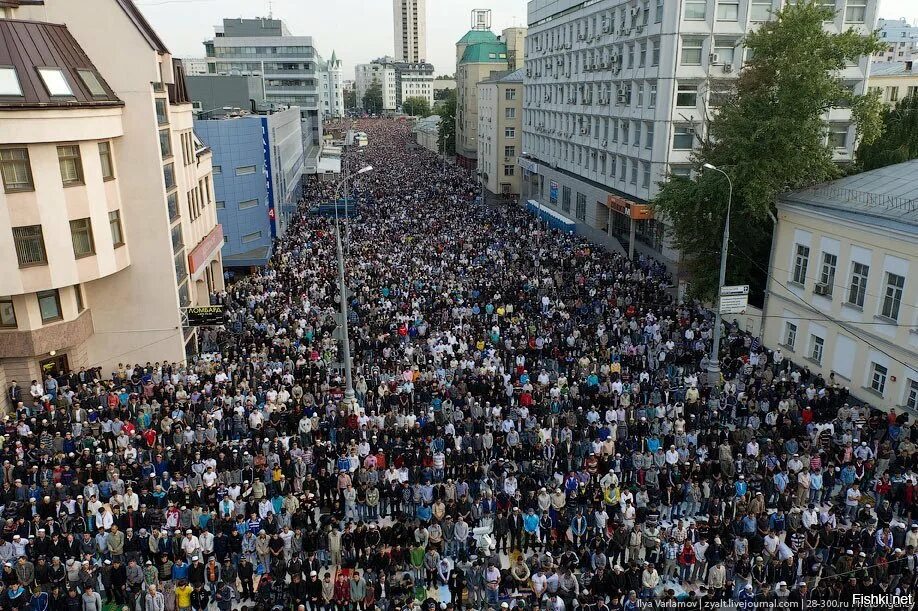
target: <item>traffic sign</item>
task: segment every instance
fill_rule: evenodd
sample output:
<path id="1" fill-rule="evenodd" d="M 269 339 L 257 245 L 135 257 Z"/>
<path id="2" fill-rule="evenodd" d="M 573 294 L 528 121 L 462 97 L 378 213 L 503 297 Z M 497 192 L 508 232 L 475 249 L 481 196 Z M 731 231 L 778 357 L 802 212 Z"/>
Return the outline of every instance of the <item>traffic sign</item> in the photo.
<path id="1" fill-rule="evenodd" d="M 733 286 L 727 286 L 721 287 L 720 292 L 719 310 L 721 314 L 744 314 L 748 306 L 748 301 L 749 285 L 737 285 Z"/>

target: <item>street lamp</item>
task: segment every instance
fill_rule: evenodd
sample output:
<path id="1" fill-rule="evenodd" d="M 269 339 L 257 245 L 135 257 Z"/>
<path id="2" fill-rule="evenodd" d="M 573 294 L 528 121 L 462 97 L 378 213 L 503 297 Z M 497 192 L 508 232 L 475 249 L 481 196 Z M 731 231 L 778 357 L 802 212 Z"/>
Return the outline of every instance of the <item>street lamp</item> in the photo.
<path id="1" fill-rule="evenodd" d="M 335 188 L 335 224 L 339 290 L 340 302 L 340 312 L 342 320 L 343 344 L 343 357 L 345 366 L 346 386 L 342 404 L 342 411 L 347 414 L 356 411 L 356 402 L 353 384 L 353 378 L 349 339 L 347 296 L 347 290 L 345 280 L 345 265 L 338 214 L 338 194 L 342 186 L 346 186 L 348 179 L 352 176 L 360 175 L 373 170 L 373 166 L 369 165 L 349 175 L 345 175 Z M 348 199 L 346 194 L 345 199 L 345 213 L 347 213 Z"/>
<path id="2" fill-rule="evenodd" d="M 722 314 L 720 305 L 722 288 L 725 284 L 726 267 L 728 254 L 733 185 L 729 175 L 724 171 L 709 163 L 704 163 L 702 168 L 722 173 L 727 180 L 729 187 L 727 212 L 723 237 L 720 265 L 719 282 L 718 284 L 715 315 L 715 324 L 712 347 L 708 365 L 708 378 L 710 386 L 716 386 L 720 380 L 719 348 L 721 337 Z"/>

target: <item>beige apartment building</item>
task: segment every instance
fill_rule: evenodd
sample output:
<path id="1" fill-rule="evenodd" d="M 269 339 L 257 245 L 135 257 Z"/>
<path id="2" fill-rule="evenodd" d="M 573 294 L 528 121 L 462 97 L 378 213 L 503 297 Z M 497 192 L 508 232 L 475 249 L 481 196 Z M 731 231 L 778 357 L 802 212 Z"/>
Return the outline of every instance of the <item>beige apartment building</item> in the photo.
<path id="1" fill-rule="evenodd" d="M 901 99 L 918 94 L 918 74 L 912 60 L 900 62 L 875 62 L 871 64 L 868 80 L 868 90 L 879 92 L 880 100 L 888 106 L 895 106 Z"/>
<path id="2" fill-rule="evenodd" d="M 196 350 L 196 330 L 183 325 L 182 307 L 209 304 L 209 292 L 222 289 L 221 228 L 216 221 L 210 152 L 194 135 L 183 70 L 130 0 L 2 0 L 0 8 L 0 152 L 3 184 L 0 200 L 0 384 L 16 380 L 22 387 L 45 374 L 101 366 L 105 376 L 120 362 L 181 361 Z"/>
<path id="3" fill-rule="evenodd" d="M 771 259 L 765 316 L 765 344 L 771 349 L 780 349 L 787 358 L 842 386 L 848 387 L 854 396 L 881 409 L 906 409 L 918 414 L 918 191 L 918 160 L 858 174 L 780 197 L 778 204 L 778 221 Z"/>
<path id="4" fill-rule="evenodd" d="M 456 44 L 457 67 L 455 76 L 457 95 L 456 120 L 456 148 L 457 162 L 460 166 L 473 170 L 477 168 L 478 140 L 478 83 L 492 77 L 496 74 L 519 69 L 523 66 L 526 28 L 506 28 L 500 38 L 483 26 L 466 33 Z"/>
<path id="5" fill-rule="evenodd" d="M 521 176 L 522 170 L 517 165 L 517 155 L 521 153 L 520 146 L 522 133 L 523 68 L 510 72 L 506 72 L 485 80 L 478 84 L 478 170 L 483 186 L 492 193 L 506 195 L 520 195 Z"/>

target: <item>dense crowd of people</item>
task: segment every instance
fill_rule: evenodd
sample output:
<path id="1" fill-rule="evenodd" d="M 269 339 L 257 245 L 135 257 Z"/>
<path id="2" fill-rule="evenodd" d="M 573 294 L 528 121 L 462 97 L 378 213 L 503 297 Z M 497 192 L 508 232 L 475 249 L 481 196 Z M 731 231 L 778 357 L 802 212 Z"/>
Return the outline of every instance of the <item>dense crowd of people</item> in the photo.
<path id="1" fill-rule="evenodd" d="M 411 143 L 410 127 L 401 121 L 360 120 L 370 144 L 344 158 L 345 171 L 373 165 L 346 187 L 360 205 L 348 219 L 342 214 L 356 406 L 341 403 L 346 386 L 339 337 L 335 218 L 307 211 L 337 197 L 334 183 L 308 182 L 301 212 L 276 244 L 268 267 L 234 282 L 213 300 L 226 306 L 230 323 L 207 337 L 219 350 L 185 363 L 124 364 L 112 372 L 92 369 L 8 388 L 11 407 L 2 442 L 2 610 L 101 611 L 107 601 L 134 611 L 227 611 L 240 603 L 261 609 L 346 610 L 474 609 L 626 610 L 677 601 L 750 607 L 766 602 L 808 608 L 861 595 L 913 596 L 918 550 L 915 431 L 908 416 L 859 406 L 836 381 L 811 374 L 728 324 L 721 353 L 722 380 L 712 387 L 705 376 L 714 323 L 704 307 L 674 301 L 666 268 L 649 258 L 628 259 L 547 227 L 517 206 L 484 205 L 469 174 Z"/>

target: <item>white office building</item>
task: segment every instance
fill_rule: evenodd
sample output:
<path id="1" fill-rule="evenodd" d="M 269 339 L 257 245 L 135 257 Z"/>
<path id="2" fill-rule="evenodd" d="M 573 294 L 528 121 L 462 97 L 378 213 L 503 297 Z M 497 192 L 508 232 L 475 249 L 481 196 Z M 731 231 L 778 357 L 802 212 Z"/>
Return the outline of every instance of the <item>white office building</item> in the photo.
<path id="1" fill-rule="evenodd" d="M 413 63 L 404 63 L 400 62 L 395 64 L 397 82 L 396 87 L 397 94 L 396 99 L 397 108 L 401 106 L 405 99 L 414 97 L 425 99 L 432 109 L 434 102 L 434 65 L 425 62 Z"/>
<path id="2" fill-rule="evenodd" d="M 398 61 L 410 63 L 424 62 L 426 58 L 426 0 L 393 0 L 393 15 L 395 56 Z"/>
<path id="3" fill-rule="evenodd" d="M 901 62 L 913 60 L 918 53 L 918 25 L 909 24 L 905 18 L 895 20 L 885 19 L 879 19 L 877 23 L 878 36 L 885 47 L 874 56 L 874 62 Z"/>
<path id="4" fill-rule="evenodd" d="M 359 108 L 364 108 L 364 97 L 374 82 L 378 82 L 382 90 L 383 112 L 394 112 L 398 106 L 397 99 L 397 83 L 395 66 L 390 62 L 378 60 L 365 64 L 356 64 L 355 69 L 355 75 L 357 98 L 357 104 Z"/>
<path id="5" fill-rule="evenodd" d="M 576 221 L 580 232 L 616 249 L 634 223 L 638 249 L 675 262 L 679 256 L 666 241 L 661 223 L 649 217 L 647 205 L 669 173 L 687 174 L 691 172 L 690 153 L 705 135 L 705 110 L 718 105 L 718 93 L 743 67 L 743 36 L 766 21 L 784 0 L 601 0 L 585 3 L 580 0 L 531 0 L 528 4 L 528 27 L 521 166 L 524 172 L 523 198 L 537 200 Z M 835 0 L 836 18 L 825 26 L 837 32 L 852 27 L 866 33 L 875 25 L 878 0 Z M 839 162 L 853 160 L 855 133 L 849 110 L 837 109 L 829 114 L 830 134 Z M 866 57 L 839 75 L 857 93 L 863 93 L 870 59 Z"/>

